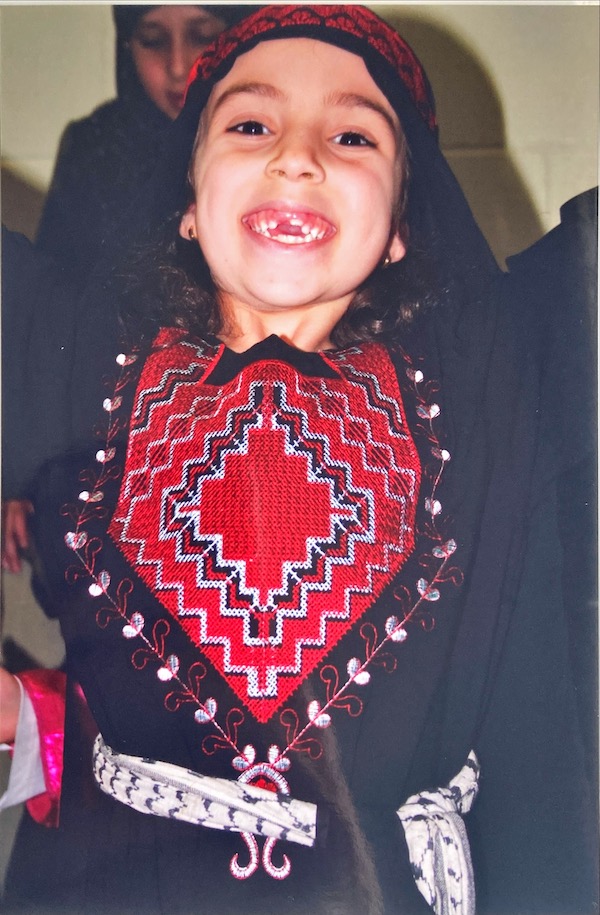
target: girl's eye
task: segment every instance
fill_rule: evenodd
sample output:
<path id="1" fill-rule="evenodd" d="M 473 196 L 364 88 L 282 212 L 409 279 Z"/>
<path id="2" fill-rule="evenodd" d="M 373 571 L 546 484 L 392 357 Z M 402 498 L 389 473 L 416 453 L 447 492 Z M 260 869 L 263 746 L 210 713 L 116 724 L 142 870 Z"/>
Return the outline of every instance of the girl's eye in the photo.
<path id="1" fill-rule="evenodd" d="M 368 147 L 375 148 L 376 144 L 361 134 L 354 131 L 346 131 L 334 137 L 334 140 L 338 145 Z"/>
<path id="2" fill-rule="evenodd" d="M 268 132 L 267 128 L 260 122 L 252 120 L 247 120 L 235 125 L 230 128 L 228 132 L 235 132 L 250 136 L 262 136 L 267 134 Z"/>

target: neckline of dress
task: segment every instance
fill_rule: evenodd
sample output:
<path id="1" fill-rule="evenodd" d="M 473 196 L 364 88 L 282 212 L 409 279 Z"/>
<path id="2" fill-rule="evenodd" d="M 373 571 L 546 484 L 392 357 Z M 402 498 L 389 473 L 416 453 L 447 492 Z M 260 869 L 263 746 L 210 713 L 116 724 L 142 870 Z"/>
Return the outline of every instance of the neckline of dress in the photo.
<path id="1" fill-rule="evenodd" d="M 245 368 L 259 361 L 278 361 L 290 365 L 306 377 L 335 378 L 340 377 L 326 357 L 338 351 L 334 350 L 315 352 L 305 351 L 291 345 L 277 335 L 272 334 L 241 352 L 237 352 L 215 337 L 206 341 L 219 347 L 220 353 L 212 370 L 206 381 L 210 384 L 222 384 L 232 380 Z"/>

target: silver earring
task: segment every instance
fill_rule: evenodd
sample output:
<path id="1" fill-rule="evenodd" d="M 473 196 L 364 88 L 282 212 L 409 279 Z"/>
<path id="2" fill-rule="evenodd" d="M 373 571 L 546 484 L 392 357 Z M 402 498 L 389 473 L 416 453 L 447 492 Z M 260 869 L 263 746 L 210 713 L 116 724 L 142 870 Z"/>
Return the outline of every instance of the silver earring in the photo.
<path id="1" fill-rule="evenodd" d="M 194 240 L 196 237 L 193 226 L 189 226 L 191 227 L 188 230 L 188 236 L 190 240 Z"/>

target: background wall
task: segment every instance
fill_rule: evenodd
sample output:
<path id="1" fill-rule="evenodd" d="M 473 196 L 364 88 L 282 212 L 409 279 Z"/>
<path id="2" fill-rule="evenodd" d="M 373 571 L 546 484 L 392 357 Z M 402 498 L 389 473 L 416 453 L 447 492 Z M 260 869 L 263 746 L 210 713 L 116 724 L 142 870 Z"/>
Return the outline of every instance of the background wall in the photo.
<path id="1" fill-rule="evenodd" d="M 599 7 L 595 4 L 446 4 L 379 3 L 371 5 L 407 37 L 426 66 L 437 97 L 443 147 L 499 260 L 525 247 L 558 222 L 560 205 L 572 196 L 597 183 Z M 34 231 L 42 195 L 48 184 L 61 131 L 68 120 L 84 115 L 114 92 L 113 33 L 110 6 L 103 4 L 4 3 L 0 0 L 1 50 L 2 153 L 5 221 L 30 233 Z"/>
<path id="2" fill-rule="evenodd" d="M 447 3 L 442 5 L 399 6 L 388 16 L 418 52 L 432 83 L 438 104 L 441 143 L 479 221 L 500 260 L 530 244 L 542 230 L 547 231 L 559 221 L 559 207 L 572 196 L 598 183 L 598 73 L 599 9 L 597 5 L 500 4 L 470 5 Z"/>

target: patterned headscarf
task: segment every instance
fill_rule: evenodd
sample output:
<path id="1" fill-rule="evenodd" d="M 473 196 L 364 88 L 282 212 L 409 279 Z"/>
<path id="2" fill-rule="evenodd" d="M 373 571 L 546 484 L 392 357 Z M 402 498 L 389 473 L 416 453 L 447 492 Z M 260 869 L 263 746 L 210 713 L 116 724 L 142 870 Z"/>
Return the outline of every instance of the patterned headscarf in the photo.
<path id="1" fill-rule="evenodd" d="M 368 9 L 333 4 L 314 7 L 299 5 L 289 5 L 261 8 L 222 34 L 199 59 L 190 76 L 189 86 L 192 99 L 199 83 L 222 78 L 238 56 L 264 40 L 297 37 L 311 38 L 329 43 L 357 54 L 363 59 L 373 78 L 394 107 L 396 102 L 394 88 L 399 74 L 415 107 L 429 127 L 434 131 L 436 126 L 433 96 L 422 66 L 411 48 L 394 30 Z"/>

